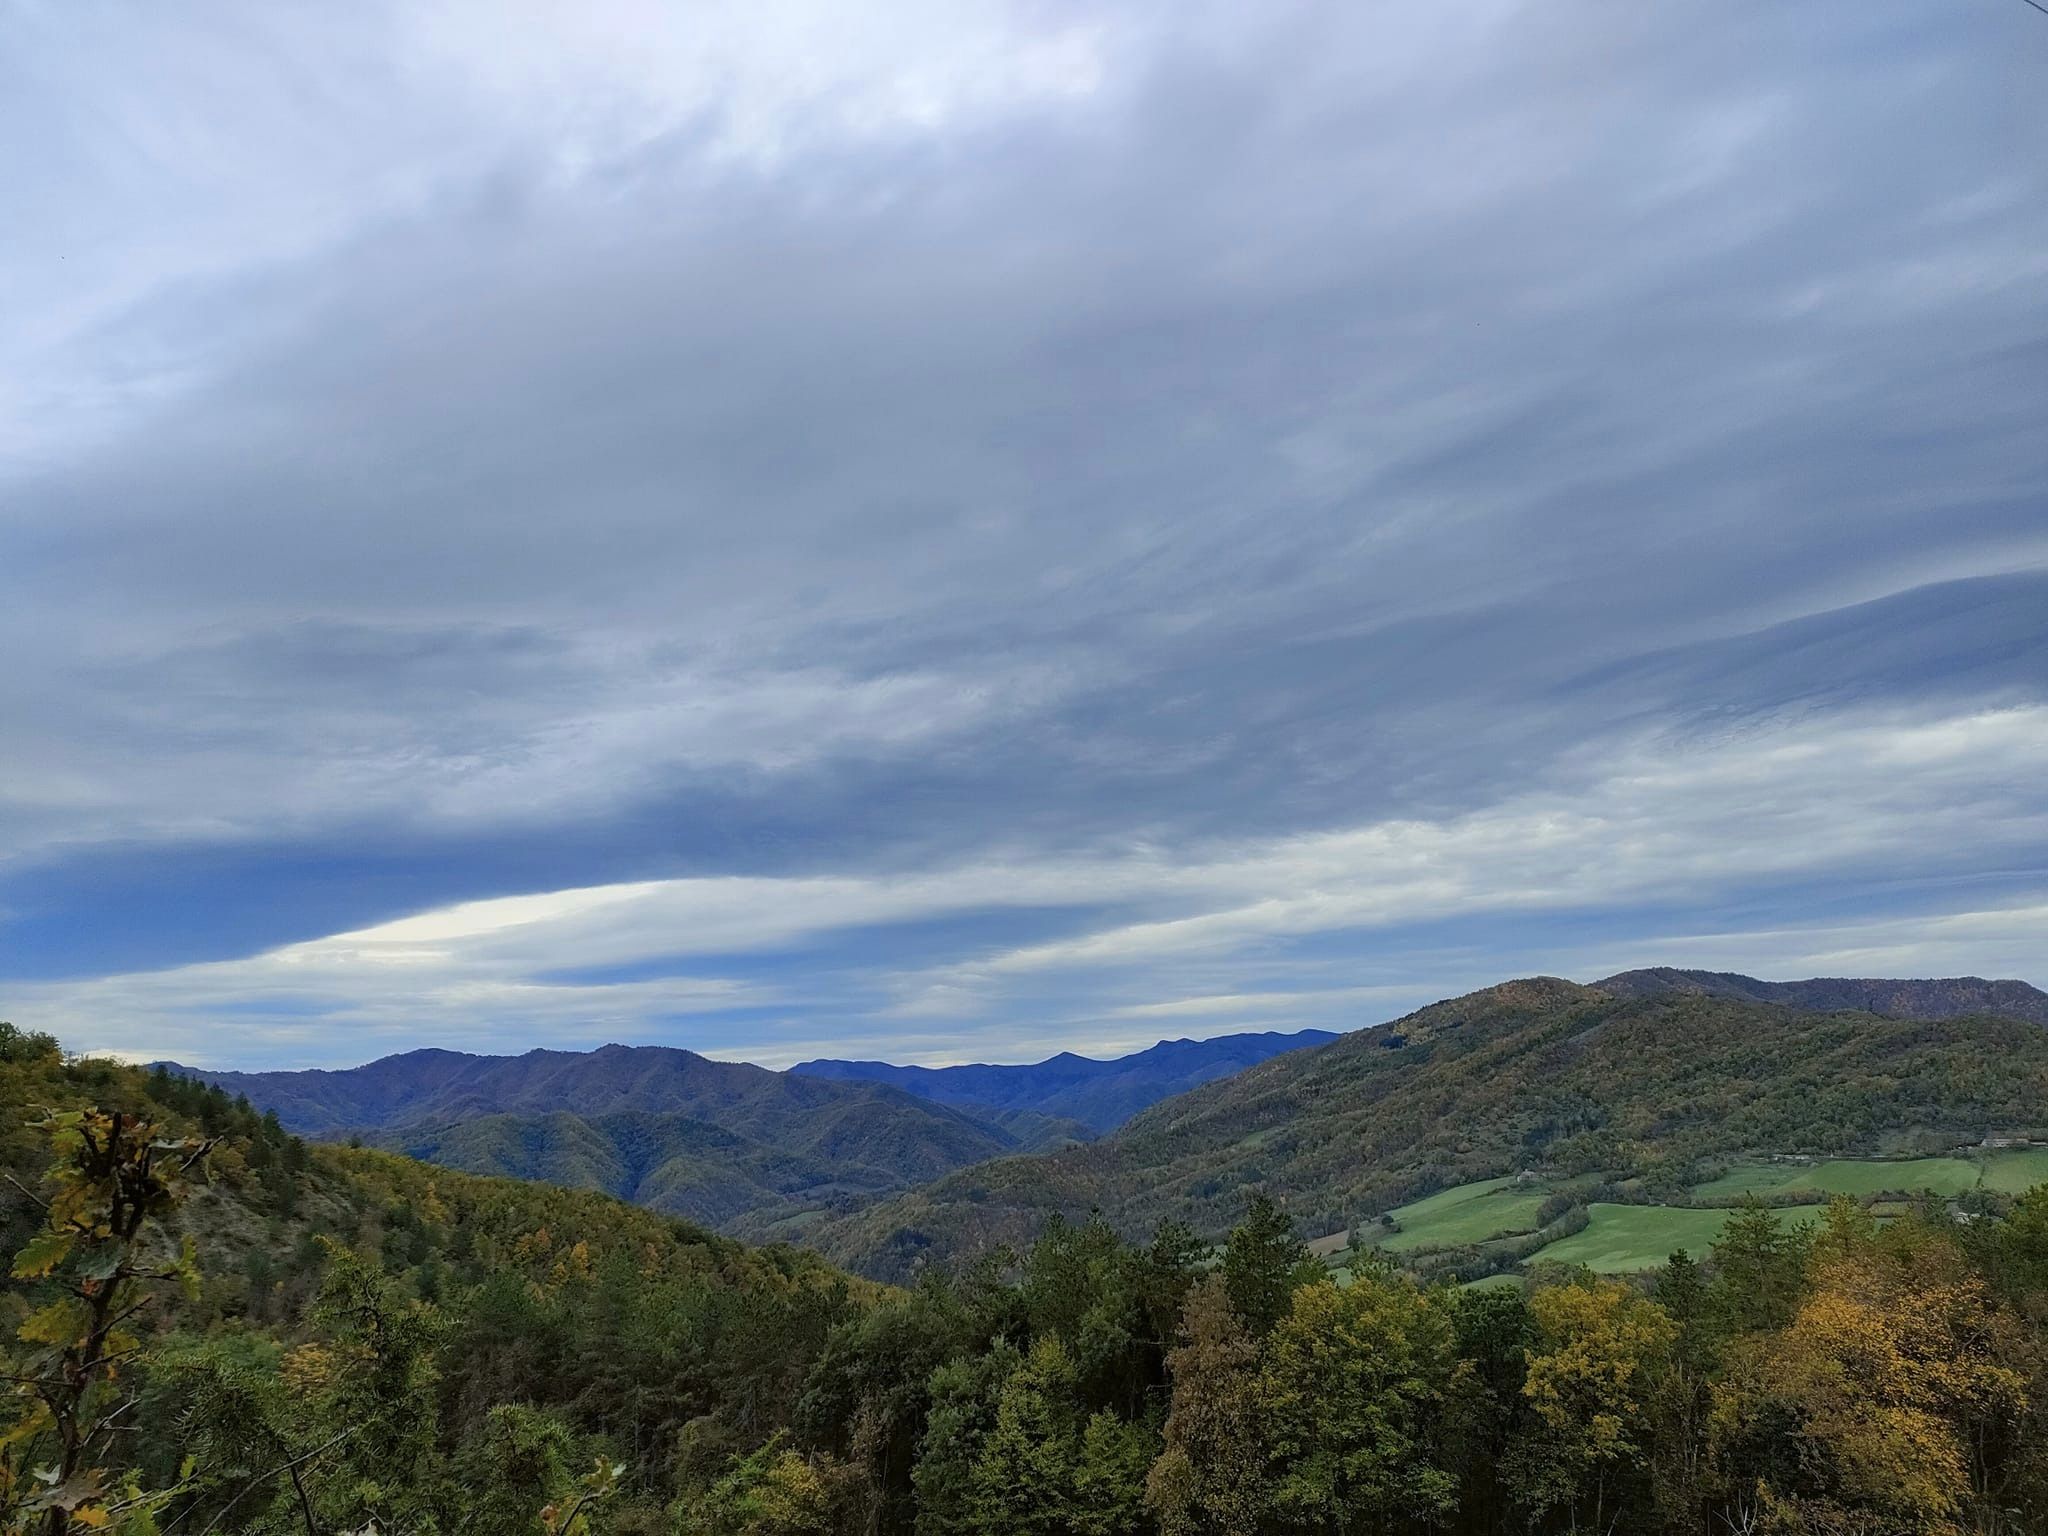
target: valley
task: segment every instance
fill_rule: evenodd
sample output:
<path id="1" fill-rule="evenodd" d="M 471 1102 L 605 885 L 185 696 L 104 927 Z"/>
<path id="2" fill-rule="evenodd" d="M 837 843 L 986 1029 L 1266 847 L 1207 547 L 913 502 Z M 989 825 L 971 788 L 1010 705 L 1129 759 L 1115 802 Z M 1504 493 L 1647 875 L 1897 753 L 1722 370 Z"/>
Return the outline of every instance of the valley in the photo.
<path id="1" fill-rule="evenodd" d="M 1078 1223 L 1096 1212 L 1133 1240 L 1172 1217 L 1213 1238 L 1229 1228 L 1253 1190 L 1271 1193 L 1321 1249 L 1345 1249 L 1351 1236 L 1424 1275 L 1469 1280 L 1556 1262 L 1639 1269 L 1712 1239 L 1718 1208 L 1746 1198 L 1816 1208 L 1829 1197 L 2018 1191 L 2048 1175 L 2048 1147 L 1979 1148 L 1984 1139 L 2048 1140 L 2048 998 L 2021 982 L 1837 979 L 1774 983 L 1729 973 L 1667 969 L 1623 973 L 1591 985 L 1540 977 L 1508 982 L 1352 1033 L 1250 1034 L 1168 1042 L 1110 1061 L 1063 1055 L 1030 1066 L 898 1067 L 884 1063 L 812 1061 L 784 1073 L 653 1046 L 493 1057 L 421 1050 L 342 1072 L 191 1073 L 276 1112 L 288 1130 L 381 1146 L 464 1171 L 536 1179 L 616 1195 L 751 1241 L 796 1241 L 855 1271 L 891 1282 L 1030 1243 L 1050 1213 Z"/>

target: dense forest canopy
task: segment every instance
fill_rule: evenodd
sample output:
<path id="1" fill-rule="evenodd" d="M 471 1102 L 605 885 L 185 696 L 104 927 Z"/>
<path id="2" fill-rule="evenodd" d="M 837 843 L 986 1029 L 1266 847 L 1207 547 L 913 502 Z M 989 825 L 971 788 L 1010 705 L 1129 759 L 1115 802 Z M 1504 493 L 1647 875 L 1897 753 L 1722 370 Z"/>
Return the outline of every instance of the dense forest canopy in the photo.
<path id="1" fill-rule="evenodd" d="M 1360 1248 L 1339 1284 L 1273 1201 L 1257 1196 L 1220 1251 L 1171 1220 L 1135 1244 L 1101 1221 L 1052 1221 L 1029 1247 L 893 1290 L 847 1277 L 792 1249 L 751 1249 L 602 1196 L 448 1172 L 371 1150 L 307 1146 L 217 1088 L 61 1054 L 48 1038 L 0 1030 L 10 1396 L 0 1452 L 0 1508 L 9 1533 L 142 1532 L 968 1533 L 1651 1532 L 1943 1533 L 2041 1530 L 2048 1507 L 2048 1191 L 1926 1203 L 1886 1221 L 1843 1199 L 1814 1227 L 1787 1226 L 1761 1206 L 1737 1214 L 1715 1247 L 1631 1283 L 1567 1271 L 1472 1287 L 1424 1283 Z"/>

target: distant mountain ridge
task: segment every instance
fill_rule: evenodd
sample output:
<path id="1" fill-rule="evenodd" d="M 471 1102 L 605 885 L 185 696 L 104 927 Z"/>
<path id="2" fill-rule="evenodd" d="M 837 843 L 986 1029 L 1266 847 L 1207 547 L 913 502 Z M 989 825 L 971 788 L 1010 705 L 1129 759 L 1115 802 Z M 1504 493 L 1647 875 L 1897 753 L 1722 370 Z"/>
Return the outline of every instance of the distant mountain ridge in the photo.
<path id="1" fill-rule="evenodd" d="M 808 1224 L 982 1161 L 1083 1141 L 1156 1101 L 1280 1052 L 1337 1038 L 1324 1030 L 1165 1042 L 1120 1060 L 1099 1061 L 1068 1054 L 1031 1066 L 934 1069 L 828 1061 L 785 1073 L 669 1047 L 607 1045 L 589 1053 L 539 1049 L 515 1056 L 487 1056 L 425 1047 L 343 1070 L 233 1072 L 160 1065 L 241 1094 L 298 1133 L 323 1139 L 348 1135 L 463 1171 L 527 1178 L 603 1191 L 748 1237 L 799 1237 Z"/>
<path id="2" fill-rule="evenodd" d="M 1657 967 L 1622 972 L 1591 984 L 1600 990 L 1630 998 L 1679 993 L 1725 997 L 1821 1012 L 1852 1010 L 1896 1018 L 1943 1020 L 1977 1014 L 1995 1014 L 2048 1025 L 2048 994 L 2025 982 L 2011 979 L 1989 980 L 1973 976 L 1933 979 L 1821 978 L 1773 983 L 1737 973 Z"/>
<path id="3" fill-rule="evenodd" d="M 534 1178 L 631 1197 L 722 1228 L 790 1218 L 875 1197 L 984 1159 L 1035 1149 L 1075 1128 L 1028 1116 L 975 1115 L 881 1084 L 812 1080 L 672 1048 L 609 1045 L 588 1053 L 537 1050 L 506 1058 L 423 1048 L 350 1069 L 246 1073 L 165 1067 L 245 1095 L 298 1133 L 327 1138 L 348 1134 L 469 1172 Z"/>
<path id="4" fill-rule="evenodd" d="M 1341 1037 L 1334 1031 L 1306 1029 L 1295 1032 L 1250 1032 L 1206 1039 L 1170 1039 L 1121 1058 L 1097 1059 L 1064 1052 L 1037 1063 L 1013 1065 L 900 1066 L 878 1061 L 819 1059 L 796 1064 L 791 1073 L 830 1080 L 882 1082 L 939 1103 L 1003 1110 L 1023 1110 L 1078 1121 L 1097 1133 L 1106 1133 L 1154 1103 L 1287 1052 L 1327 1044 Z"/>
<path id="5" fill-rule="evenodd" d="M 719 1125 L 739 1115 L 758 1125 L 765 1115 L 779 1133 L 784 1119 L 846 1100 L 848 1091 L 746 1063 L 715 1060 L 677 1047 L 606 1045 L 588 1053 L 538 1049 L 515 1056 L 492 1056 L 426 1048 L 384 1057 L 354 1069 L 253 1072 L 203 1070 L 166 1062 L 171 1069 L 243 1093 L 262 1108 L 275 1109 L 287 1128 L 315 1137 L 514 1111 L 567 1112 L 584 1115 L 624 1111 L 683 1112 Z M 906 1109 L 936 1125 L 986 1131 L 984 1123 L 883 1085 L 865 1085 L 868 1098 Z"/>
<path id="6" fill-rule="evenodd" d="M 1108 1062 L 1063 1053 L 1039 1064 L 928 1068 L 820 1059 L 783 1073 L 658 1046 L 486 1057 L 429 1048 L 344 1071 L 245 1073 L 182 1070 L 274 1110 L 290 1128 L 321 1137 L 348 1133 L 449 1166 L 604 1190 L 750 1238 L 801 1240 L 876 1277 L 903 1278 L 923 1259 L 946 1261 L 1029 1236 L 1053 1210 L 1078 1218 L 1097 1208 L 1132 1235 L 1170 1214 L 1215 1234 L 1236 1218 L 1250 1189 L 1272 1188 L 1305 1223 L 1330 1231 L 1441 1186 L 1536 1166 L 1664 1177 L 1700 1160 L 1758 1151 L 1874 1152 L 2018 1131 L 2048 1139 L 2048 995 L 2020 981 L 1825 978 L 1776 983 L 1734 973 L 1661 968 L 1624 972 L 1587 986 L 1544 977 L 1506 983 L 1341 1037 L 1317 1030 L 1172 1041 Z"/>

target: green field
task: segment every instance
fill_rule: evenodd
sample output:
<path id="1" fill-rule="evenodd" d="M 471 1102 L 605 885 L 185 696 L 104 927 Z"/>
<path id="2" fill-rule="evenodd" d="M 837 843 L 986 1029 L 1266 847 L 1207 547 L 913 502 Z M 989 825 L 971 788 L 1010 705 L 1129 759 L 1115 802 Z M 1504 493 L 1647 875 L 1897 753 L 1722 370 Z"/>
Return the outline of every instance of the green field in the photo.
<path id="1" fill-rule="evenodd" d="M 1530 1262 L 1581 1265 L 1598 1273 L 1621 1273 L 1659 1267 L 1680 1247 L 1701 1258 L 1736 1214 L 1736 1209 L 1704 1209 L 1595 1203 L 1588 1207 L 1590 1220 L 1587 1229 L 1544 1247 Z M 1817 1207 L 1793 1207 L 1780 1212 L 1780 1219 L 1812 1220 L 1820 1213 Z"/>
<path id="2" fill-rule="evenodd" d="M 1548 1186 L 1528 1186 L 1505 1176 L 1449 1188 L 1391 1211 L 1398 1231 L 1373 1223 L 1361 1229 L 1366 1243 L 1394 1254 L 1429 1248 L 1477 1244 L 1496 1237 L 1534 1232 L 1538 1225 L 1537 1214 L 1550 1193 Z M 1338 1232 L 1311 1241 L 1308 1246 L 1319 1258 L 1338 1259 L 1348 1247 L 1348 1233 Z"/>
<path id="3" fill-rule="evenodd" d="M 1518 1288 L 1524 1284 L 1523 1277 L 1517 1272 L 1502 1272 L 1465 1282 L 1459 1288 L 1465 1291 L 1479 1291 L 1493 1289 Z"/>
<path id="4" fill-rule="evenodd" d="M 1953 1157 L 1883 1160 L 1838 1159 L 1812 1163 L 1774 1161 L 1743 1164 L 1693 1190 L 1698 1199 L 1730 1198 L 1746 1194 L 1771 1195 L 1797 1191 L 1865 1196 L 1888 1190 L 1925 1191 L 1940 1195 L 1957 1195 L 1979 1187 L 2016 1194 L 2048 1179 L 2048 1148 L 2001 1149 L 1973 1158 Z"/>
<path id="5" fill-rule="evenodd" d="M 2048 1184 L 2048 1146 L 1996 1151 L 1987 1155 L 1984 1161 L 1982 1188 L 2012 1195 L 2022 1193 L 2039 1185 Z"/>
<path id="6" fill-rule="evenodd" d="M 1975 1156 L 1908 1159 L 1835 1159 L 1809 1163 L 1781 1161 L 1745 1163 L 1693 1190 L 1695 1198 L 1732 1200 L 1749 1193 L 1770 1198 L 1811 1191 L 1815 1201 L 1784 1208 L 1793 1219 L 1812 1220 L 1827 1195 L 1869 1196 L 1892 1189 L 1954 1195 L 1978 1188 L 2014 1194 L 2048 1182 L 2048 1147 L 2000 1149 Z M 1601 1273 L 1620 1273 L 1658 1267 L 1679 1247 L 1702 1258 L 1736 1211 L 1730 1206 L 1700 1208 L 1596 1203 L 1588 1207 L 1589 1227 L 1543 1248 L 1530 1262 L 1582 1265 Z M 1392 1211 L 1398 1231 L 1373 1224 L 1362 1229 L 1368 1243 L 1393 1254 L 1472 1245 L 1536 1230 L 1538 1212 L 1554 1188 L 1501 1177 L 1448 1188 Z M 1340 1265 L 1349 1235 L 1340 1231 L 1308 1245 L 1318 1255 Z M 1879 1207 L 1881 1215 L 1898 1215 L 1901 1208 Z"/>
<path id="7" fill-rule="evenodd" d="M 1400 1229 L 1381 1238 L 1377 1246 L 1395 1254 L 1425 1248 L 1479 1243 L 1498 1236 L 1532 1232 L 1539 1226 L 1537 1214 L 1550 1193 L 1545 1189 L 1514 1185 L 1503 1178 L 1455 1188 L 1397 1209 L 1391 1214 Z"/>
<path id="8" fill-rule="evenodd" d="M 1693 1194 L 1701 1199 L 1728 1198 L 1747 1194 L 1770 1195 L 1799 1191 L 1862 1196 L 1889 1190 L 1924 1190 L 1946 1195 L 1958 1194 L 1976 1187 L 1980 1170 L 1974 1162 L 1958 1158 L 1939 1157 L 1883 1161 L 1837 1160 L 1809 1164 L 1776 1162 L 1740 1165 L 1718 1178 L 1695 1187 Z"/>

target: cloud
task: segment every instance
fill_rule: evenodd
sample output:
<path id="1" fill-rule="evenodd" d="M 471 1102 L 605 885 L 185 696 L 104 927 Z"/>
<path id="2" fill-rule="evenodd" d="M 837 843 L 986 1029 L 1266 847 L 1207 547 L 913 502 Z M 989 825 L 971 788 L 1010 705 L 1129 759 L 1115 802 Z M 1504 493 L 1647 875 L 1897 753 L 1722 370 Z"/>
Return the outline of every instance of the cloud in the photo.
<path id="1" fill-rule="evenodd" d="M 1155 996 L 1167 965 L 1263 965 L 1274 948 L 1340 932 L 1389 961 L 1375 935 L 1447 918 L 1512 925 L 1533 916 L 1664 907 L 1787 882 L 1861 884 L 1886 879 L 1906 852 L 1922 880 L 1980 874 L 2023 850 L 2048 850 L 2048 807 L 2027 800 L 2025 766 L 2048 757 L 2048 709 L 2031 707 L 1960 717 L 1805 724 L 1700 750 L 1651 741 L 1597 766 L 1570 793 L 1518 796 L 1486 811 L 1435 822 L 1402 820 L 1307 836 L 1175 853 L 1153 849 L 1082 859 L 1010 858 L 912 874 L 850 878 L 679 878 L 468 902 L 231 961 L 29 989 L 30 1015 L 117 1049 L 129 1038 L 218 1037 L 209 1010 L 304 1046 L 313 1028 L 344 1052 L 380 1038 L 507 1044 L 609 1032 L 734 1048 L 736 1026 L 759 1047 L 824 1012 L 871 1036 L 927 1018 L 968 1034 L 1034 1016 L 1037 1038 L 1061 1038 L 1049 1002 L 1075 1044 L 1130 1034 L 1103 1021 L 1193 1017 L 1215 1032 L 1263 1015 L 1348 1020 L 1454 971 L 1410 961 L 1399 981 Z M 1950 914 L 1796 934 L 1748 936 L 1753 957 L 1805 955 L 1866 969 L 1909 969 L 1980 943 L 1999 953 L 2042 912 L 2036 904 L 1970 916 Z M 1068 937 L 908 972 L 889 964 L 891 929 L 986 912 L 1092 910 Z M 875 953 L 823 984 L 810 957 L 851 931 L 872 935 Z M 1700 937 L 1691 964 L 1729 953 L 1732 940 Z M 748 954 L 776 957 L 766 979 L 746 979 Z M 1644 939 L 1610 948 L 1648 953 Z"/>
<path id="2" fill-rule="evenodd" d="M 1332 1000 L 1360 1001 L 1409 995 L 1408 987 L 1351 987 L 1253 993 L 1209 994 L 1120 1007 L 1111 1011 L 1114 1017 L 1132 1019 L 1252 1015 L 1268 1010 L 1297 1011 L 1310 1004 L 1324 1004 Z"/>
<path id="3" fill-rule="evenodd" d="M 321 16 L 247 4 L 191 20 L 37 11 L 0 52 L 0 129 L 40 150 L 0 171 L 21 236 L 0 253 L 0 720 L 0 971 L 10 1010 L 140 1031 L 176 983 L 181 1008 L 304 981 L 298 1018 L 219 1049 L 320 1055 L 409 1036 L 404 991 L 357 993 L 358 975 L 406 975 L 450 1039 L 676 1027 L 712 1046 L 720 996 L 763 1050 L 846 1037 L 934 1051 L 969 1017 L 1013 1040 L 1088 1040 L 1173 999 L 1315 993 L 1307 1018 L 1431 977 L 1491 979 L 1546 914 L 1577 913 L 1557 955 L 1693 932 L 1765 932 L 1819 899 L 1853 921 L 2015 895 L 2038 871 L 2034 715 L 2048 698 L 2047 173 L 1997 109 L 2038 79 L 2048 33 L 1993 6 L 1934 30 L 1908 0 L 1837 10 L 1546 5 L 909 5 L 851 22 L 834 6 L 428 3 Z M 594 907 L 417 947 L 384 925 L 561 892 L 618 892 Z M 1432 958 L 1402 969 L 1370 940 L 1424 924 Z M 705 959 L 700 981 L 559 978 Z"/>

